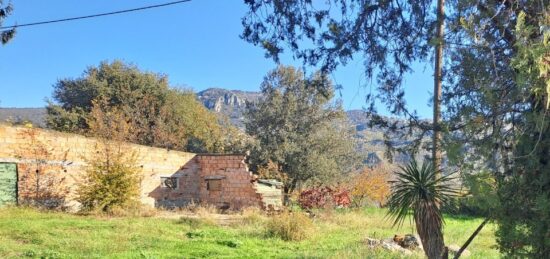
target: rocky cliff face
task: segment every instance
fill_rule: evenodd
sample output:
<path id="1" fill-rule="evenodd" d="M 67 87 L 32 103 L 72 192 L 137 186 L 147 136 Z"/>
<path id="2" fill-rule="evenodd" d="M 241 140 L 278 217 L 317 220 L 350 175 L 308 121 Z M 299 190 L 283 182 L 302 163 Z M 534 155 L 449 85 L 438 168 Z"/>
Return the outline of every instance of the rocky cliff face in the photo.
<path id="1" fill-rule="evenodd" d="M 198 99 L 209 109 L 217 113 L 227 116 L 233 124 L 240 128 L 244 128 L 244 119 L 243 115 L 248 104 L 257 102 L 261 98 L 261 94 L 258 92 L 254 92 L 235 90 L 231 90 L 216 88 L 211 88 L 198 92 L 197 95 Z"/>
<path id="2" fill-rule="evenodd" d="M 247 102 L 255 102 L 260 98 L 261 94 L 257 92 L 248 92 L 236 90 L 229 90 L 217 88 L 211 88 L 197 93 L 199 100 L 201 100 L 206 107 L 216 112 L 222 112 L 224 108 L 242 109 L 246 108 Z"/>

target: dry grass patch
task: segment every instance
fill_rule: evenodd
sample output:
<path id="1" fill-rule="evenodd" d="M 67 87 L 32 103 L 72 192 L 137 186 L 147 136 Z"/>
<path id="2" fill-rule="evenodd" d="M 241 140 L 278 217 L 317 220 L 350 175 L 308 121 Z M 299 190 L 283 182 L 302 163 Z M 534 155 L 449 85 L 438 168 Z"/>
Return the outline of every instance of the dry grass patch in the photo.
<path id="1" fill-rule="evenodd" d="M 242 218 L 242 222 L 245 224 L 249 225 L 260 226 L 264 224 L 268 219 L 266 215 L 262 210 L 258 208 L 250 207 L 251 208 L 246 208 L 242 210 L 240 214 Z"/>
<path id="2" fill-rule="evenodd" d="M 267 223 L 267 235 L 271 237 L 277 237 L 283 240 L 288 241 L 300 241 L 306 239 L 309 235 L 313 233 L 314 229 L 313 223 L 311 219 L 305 214 L 300 212 L 285 212 L 278 215 L 272 217 Z"/>

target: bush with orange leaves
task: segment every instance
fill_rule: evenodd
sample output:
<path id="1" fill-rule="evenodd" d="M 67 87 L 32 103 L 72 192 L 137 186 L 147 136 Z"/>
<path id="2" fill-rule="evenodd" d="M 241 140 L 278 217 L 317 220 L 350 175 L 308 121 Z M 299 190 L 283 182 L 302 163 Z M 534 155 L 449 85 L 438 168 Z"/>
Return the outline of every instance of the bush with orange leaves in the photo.
<path id="1" fill-rule="evenodd" d="M 390 178 L 390 169 L 386 167 L 381 166 L 377 167 L 371 168 L 366 168 L 360 173 L 353 178 L 350 184 L 351 196 L 352 196 L 353 206 L 358 207 L 364 206 L 368 204 L 374 204 L 378 206 L 384 206 L 390 193 L 389 176 Z"/>

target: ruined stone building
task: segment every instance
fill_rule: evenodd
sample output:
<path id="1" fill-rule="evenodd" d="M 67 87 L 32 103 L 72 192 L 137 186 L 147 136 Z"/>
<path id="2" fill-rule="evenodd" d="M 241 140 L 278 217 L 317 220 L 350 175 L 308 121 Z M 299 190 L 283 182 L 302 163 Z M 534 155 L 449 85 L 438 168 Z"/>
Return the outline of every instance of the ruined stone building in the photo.
<path id="1" fill-rule="evenodd" d="M 140 171 L 141 179 L 141 194 L 140 199 L 143 204 L 158 207 L 182 207 L 191 203 L 200 204 L 209 204 L 228 209 L 239 209 L 245 207 L 277 208 L 281 206 L 281 189 L 279 184 L 269 181 L 257 180 L 249 171 L 243 154 L 195 154 L 125 143 L 124 147 L 128 152 L 137 154 L 137 167 Z M 0 125 L 0 206 L 10 203 L 25 203 L 38 201 L 56 206 L 63 206 L 75 209 L 79 204 L 75 200 L 77 184 L 85 172 L 88 160 L 98 151 L 101 141 L 83 136 L 39 129 L 5 126 Z"/>

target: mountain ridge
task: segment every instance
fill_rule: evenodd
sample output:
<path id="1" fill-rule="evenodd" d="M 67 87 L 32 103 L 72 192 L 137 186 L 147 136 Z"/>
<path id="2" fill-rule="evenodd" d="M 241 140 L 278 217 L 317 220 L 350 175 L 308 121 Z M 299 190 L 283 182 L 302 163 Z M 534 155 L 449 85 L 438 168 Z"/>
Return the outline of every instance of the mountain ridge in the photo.
<path id="1" fill-rule="evenodd" d="M 248 103 L 254 103 L 260 100 L 261 96 L 259 92 L 235 90 L 231 90 L 220 88 L 209 88 L 202 91 L 200 91 L 196 94 L 199 101 L 201 101 L 205 107 L 216 113 L 226 115 L 232 124 L 242 129 L 244 128 L 244 119 L 243 115 Z"/>
<path id="2" fill-rule="evenodd" d="M 231 90 L 220 88 L 209 88 L 196 93 L 197 99 L 207 108 L 213 112 L 227 117 L 232 124 L 244 131 L 244 112 L 249 104 L 258 102 L 262 97 L 262 93 L 253 91 Z M 380 129 L 368 127 L 368 118 L 365 111 L 355 109 L 346 111 L 347 116 L 350 122 L 356 131 L 355 138 L 358 143 L 358 152 L 364 154 L 365 160 L 365 164 L 376 164 L 383 160 L 383 155 L 385 148 L 383 138 L 383 131 Z M 0 121 L 19 122 L 29 121 L 35 125 L 41 127 L 45 127 L 46 108 L 0 108 Z"/>
<path id="3" fill-rule="evenodd" d="M 262 95 L 260 92 L 233 90 L 218 88 L 208 88 L 197 93 L 197 97 L 207 108 L 216 113 L 228 117 L 231 123 L 242 130 L 244 130 L 244 113 L 248 104 L 256 102 L 260 100 Z M 385 149 L 383 137 L 383 131 L 380 129 L 368 127 L 368 117 L 365 111 L 356 109 L 345 111 L 350 122 L 356 131 L 354 137 L 358 144 L 358 152 L 364 154 L 364 163 L 370 165 L 378 164 L 383 160 Z M 396 157 L 398 161 L 402 160 L 405 161 L 409 159 L 398 155 Z"/>

